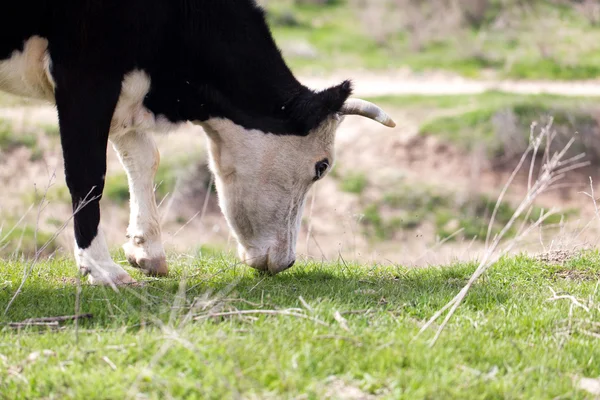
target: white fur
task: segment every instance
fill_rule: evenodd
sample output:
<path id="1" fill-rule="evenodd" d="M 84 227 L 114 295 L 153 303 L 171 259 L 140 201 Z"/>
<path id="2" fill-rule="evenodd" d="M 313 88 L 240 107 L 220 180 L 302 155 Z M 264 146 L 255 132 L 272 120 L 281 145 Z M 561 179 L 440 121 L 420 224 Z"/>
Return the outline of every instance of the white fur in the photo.
<path id="1" fill-rule="evenodd" d="M 156 116 L 143 106 L 143 102 L 150 89 L 151 83 L 150 79 L 144 71 L 138 70 L 134 70 L 127 74 L 123 79 L 121 93 L 111 123 L 110 137 L 120 136 L 134 130 L 146 132 L 166 132 L 174 128 L 175 124 L 170 123 L 164 116 Z"/>
<path id="2" fill-rule="evenodd" d="M 99 226 L 97 235 L 87 249 L 79 249 L 75 243 L 75 258 L 81 272 L 88 275 L 90 283 L 95 284 L 125 284 L 135 282 L 122 267 L 113 262 L 107 247 L 105 239 L 102 231 Z"/>
<path id="3" fill-rule="evenodd" d="M 110 139 L 128 176 L 130 192 L 130 220 L 127 232 L 128 242 L 123 246 L 128 258 L 133 264 L 142 268 L 166 268 L 166 258 L 161 239 L 159 216 L 154 193 L 154 178 L 160 162 L 160 155 L 152 136 L 148 131 L 167 130 L 172 126 L 164 122 L 164 118 L 157 118 L 143 106 L 143 101 L 150 88 L 150 79 L 144 71 L 133 71 L 125 76 L 120 97 L 111 123 Z"/>
<path id="4" fill-rule="evenodd" d="M 276 272 L 286 269 L 295 259 L 296 242 L 306 195 L 315 178 L 315 163 L 327 158 L 332 166 L 334 161 L 334 139 L 339 120 L 333 117 L 305 137 L 267 134 L 257 130 L 248 130 L 225 119 L 213 119 L 201 124 L 208 134 L 210 167 L 215 175 L 221 208 L 239 244 L 239 256 L 246 263 L 256 268 Z"/>
<path id="5" fill-rule="evenodd" d="M 38 36 L 33 36 L 26 41 L 22 51 L 15 51 L 9 59 L 5 60 L 0 60 L 0 90 L 6 91 L 21 96 L 54 101 L 54 89 L 55 85 L 50 73 L 51 60 L 47 51 L 48 47 L 48 41 Z"/>
<path id="6" fill-rule="evenodd" d="M 140 265 L 142 260 L 161 260 L 166 258 L 162 244 L 158 210 L 155 199 L 154 188 L 154 177 L 160 161 L 160 155 L 151 135 L 137 131 L 131 131 L 111 138 L 114 147 L 127 173 L 130 191 L 130 220 L 127 232 L 129 240 L 124 247 L 127 257 Z"/>

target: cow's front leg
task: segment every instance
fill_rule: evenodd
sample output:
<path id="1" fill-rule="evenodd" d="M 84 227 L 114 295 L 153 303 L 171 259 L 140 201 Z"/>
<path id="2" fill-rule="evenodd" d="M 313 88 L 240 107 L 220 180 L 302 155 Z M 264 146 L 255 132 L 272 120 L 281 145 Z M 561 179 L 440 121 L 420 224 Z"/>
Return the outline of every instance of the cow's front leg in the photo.
<path id="1" fill-rule="evenodd" d="M 157 147 L 151 135 L 143 132 L 132 131 L 117 136 L 110 139 L 126 171 L 128 179 L 130 192 L 130 219 L 127 234 L 128 240 L 123 247 L 128 260 L 132 266 L 142 269 L 146 273 L 153 276 L 166 276 L 168 272 L 166 258 L 162 242 L 158 211 L 155 198 L 154 187 L 154 178 L 159 165 L 160 157 Z"/>
<path id="2" fill-rule="evenodd" d="M 103 192 L 106 169 L 106 152 L 111 119 L 120 93 L 121 79 L 118 75 L 108 76 L 99 71 L 67 69 L 57 62 L 52 70 L 56 83 L 56 100 L 65 166 L 66 181 L 71 194 L 74 214 L 75 256 L 80 271 L 89 276 L 90 283 L 114 285 L 126 284 L 135 282 L 122 267 L 113 262 L 100 227 L 100 208 L 99 203 Z"/>

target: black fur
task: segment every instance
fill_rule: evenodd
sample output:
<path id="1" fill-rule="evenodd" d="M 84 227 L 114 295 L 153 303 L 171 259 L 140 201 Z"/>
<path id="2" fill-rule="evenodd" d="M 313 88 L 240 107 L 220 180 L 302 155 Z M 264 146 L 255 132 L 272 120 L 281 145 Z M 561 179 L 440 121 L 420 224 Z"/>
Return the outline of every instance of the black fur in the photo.
<path id="1" fill-rule="evenodd" d="M 59 122 L 65 167 L 66 181 L 72 197 L 73 209 L 76 213 L 74 217 L 75 238 L 79 247 L 83 249 L 88 247 L 96 236 L 100 219 L 100 208 L 99 203 L 103 193 L 106 170 L 106 151 L 111 120 L 120 92 L 120 82 L 112 76 L 96 74 L 87 69 L 81 70 L 56 64 L 53 72 L 57 87 L 55 94 L 59 117 Z"/>
<path id="2" fill-rule="evenodd" d="M 337 113 L 352 91 L 349 82 L 317 94 L 300 84 L 286 65 L 269 31 L 263 10 L 250 0 L 25 0 L 8 2 L 2 7 L 4 20 L 14 22 L 0 26 L 0 59 L 9 57 L 14 50 L 22 48 L 23 41 L 35 34 L 49 39 L 52 63 L 90 69 L 95 74 L 123 75 L 136 68 L 144 70 L 151 76 L 152 87 L 145 104 L 153 113 L 164 115 L 173 122 L 188 120 L 205 120 L 211 117 L 225 117 L 247 128 L 278 134 L 305 135 L 332 113 Z"/>

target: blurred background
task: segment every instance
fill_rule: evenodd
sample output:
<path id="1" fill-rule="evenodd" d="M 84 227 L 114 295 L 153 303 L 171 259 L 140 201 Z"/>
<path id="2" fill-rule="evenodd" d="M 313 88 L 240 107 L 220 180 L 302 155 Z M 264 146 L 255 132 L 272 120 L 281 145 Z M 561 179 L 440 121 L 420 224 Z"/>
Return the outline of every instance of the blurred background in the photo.
<path id="1" fill-rule="evenodd" d="M 592 0 L 262 0 L 277 42 L 290 66 L 303 83 L 317 90 L 350 77 L 356 84 L 356 95 L 378 103 L 398 122 L 393 131 L 361 118 L 348 117 L 339 132 L 337 142 L 337 163 L 330 176 L 315 185 L 308 198 L 297 249 L 301 256 L 332 261 L 338 259 L 411 265 L 435 264 L 474 258 L 484 247 L 489 220 L 500 191 L 528 145 L 532 122 L 542 127 L 552 120 L 556 137 L 548 148 L 557 152 L 574 136 L 575 142 L 568 155 L 585 154 L 590 166 L 568 173 L 557 187 L 540 198 L 525 221 L 536 219 L 543 209 L 555 208 L 559 210 L 516 249 L 540 252 L 596 245 L 599 229 L 593 200 L 583 193 L 594 190 L 600 158 L 600 55 L 600 1 Z M 71 226 L 61 231 L 71 212 L 68 191 L 65 185 L 55 110 L 49 105 L 0 94 L 0 257 L 30 257 L 56 233 L 62 232 L 44 251 L 45 256 L 71 255 L 73 244 Z M 185 125 L 180 131 L 157 137 L 162 159 L 156 187 L 167 251 L 183 251 L 190 255 L 236 250 L 219 209 L 206 165 L 205 136 L 200 128 Z M 103 208 L 103 226 L 111 248 L 117 249 L 123 242 L 128 219 L 128 190 L 126 177 L 111 147 Z M 496 235 L 513 214 L 518 201 L 527 193 L 527 172 L 518 176 L 501 205 L 491 232 Z M 507 240 L 517 233 L 509 230 Z"/>

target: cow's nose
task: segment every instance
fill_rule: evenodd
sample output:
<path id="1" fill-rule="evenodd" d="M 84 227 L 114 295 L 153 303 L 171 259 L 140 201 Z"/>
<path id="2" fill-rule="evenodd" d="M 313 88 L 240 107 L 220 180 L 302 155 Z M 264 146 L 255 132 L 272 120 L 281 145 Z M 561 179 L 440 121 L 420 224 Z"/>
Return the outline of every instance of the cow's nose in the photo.
<path id="1" fill-rule="evenodd" d="M 269 271 L 273 274 L 277 274 L 287 270 L 288 269 L 292 267 L 295 263 L 295 259 L 288 263 L 281 263 L 277 265 L 269 265 Z"/>

